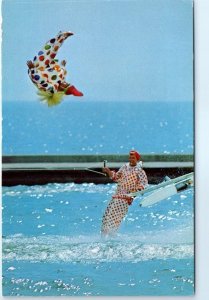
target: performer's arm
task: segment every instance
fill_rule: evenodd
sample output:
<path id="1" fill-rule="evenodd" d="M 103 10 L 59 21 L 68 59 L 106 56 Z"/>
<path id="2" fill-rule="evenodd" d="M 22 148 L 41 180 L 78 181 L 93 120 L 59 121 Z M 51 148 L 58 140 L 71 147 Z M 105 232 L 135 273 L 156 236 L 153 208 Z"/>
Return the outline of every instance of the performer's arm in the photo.
<path id="1" fill-rule="evenodd" d="M 114 171 L 111 171 L 109 168 L 105 167 L 107 168 L 103 168 L 103 172 L 105 172 L 112 180 L 116 182 L 121 178 L 122 174 L 122 169 L 123 167 L 120 168 L 118 172 Z"/>
<path id="2" fill-rule="evenodd" d="M 106 167 L 102 169 L 103 172 L 107 174 L 111 179 L 112 177 L 112 175 L 113 171 L 112 171 L 107 167 Z"/>
<path id="3" fill-rule="evenodd" d="M 137 186 L 138 190 L 144 190 L 147 185 L 148 185 L 148 181 L 147 176 L 144 170 L 142 169 L 140 169 L 138 176 L 138 182 Z"/>

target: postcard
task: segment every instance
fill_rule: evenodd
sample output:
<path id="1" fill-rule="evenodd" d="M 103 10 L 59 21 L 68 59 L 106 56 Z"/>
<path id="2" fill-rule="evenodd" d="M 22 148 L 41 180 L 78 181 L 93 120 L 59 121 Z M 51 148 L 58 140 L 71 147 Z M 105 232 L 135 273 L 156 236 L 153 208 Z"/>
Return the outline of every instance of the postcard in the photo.
<path id="1" fill-rule="evenodd" d="M 2 292 L 5 296 L 194 296 L 195 283 L 194 220 L 195 208 L 194 189 L 194 59 L 193 0 L 141 0 L 123 1 L 89 0 L 85 1 L 61 0 L 36 1 L 4 0 L 2 4 L 2 172 Z"/>

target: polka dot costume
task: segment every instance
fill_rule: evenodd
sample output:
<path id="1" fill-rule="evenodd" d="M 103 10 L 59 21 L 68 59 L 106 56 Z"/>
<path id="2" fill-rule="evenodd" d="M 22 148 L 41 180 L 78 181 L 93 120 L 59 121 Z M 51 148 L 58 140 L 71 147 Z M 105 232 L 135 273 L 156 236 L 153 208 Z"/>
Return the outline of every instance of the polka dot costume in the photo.
<path id="1" fill-rule="evenodd" d="M 43 49 L 34 57 L 33 62 L 34 67 L 27 70 L 30 78 L 31 78 L 32 82 L 36 85 L 38 89 L 52 93 L 52 94 L 57 92 L 60 83 L 64 81 L 67 73 L 64 64 L 59 64 L 56 58 L 57 53 L 59 49 L 63 43 L 72 33 L 68 32 L 60 32 L 56 37 L 51 39 L 45 44 Z"/>
<path id="2" fill-rule="evenodd" d="M 101 230 L 102 234 L 107 235 L 111 235 L 115 233 L 118 229 L 123 219 L 126 215 L 128 211 L 128 202 L 125 201 L 119 198 L 112 198 L 109 204 L 108 205 L 106 210 L 103 216 L 102 223 L 102 228 Z"/>
<path id="3" fill-rule="evenodd" d="M 127 194 L 140 190 L 144 189 L 148 182 L 146 174 L 139 164 L 133 168 L 129 163 L 121 167 L 118 172 L 112 172 L 112 179 L 118 183 L 117 189 L 115 194 L 108 205 L 102 219 L 102 224 L 101 233 L 104 235 L 108 235 L 116 233 L 123 219 L 127 215 L 129 205 L 131 205 L 133 198 L 127 196 Z"/>

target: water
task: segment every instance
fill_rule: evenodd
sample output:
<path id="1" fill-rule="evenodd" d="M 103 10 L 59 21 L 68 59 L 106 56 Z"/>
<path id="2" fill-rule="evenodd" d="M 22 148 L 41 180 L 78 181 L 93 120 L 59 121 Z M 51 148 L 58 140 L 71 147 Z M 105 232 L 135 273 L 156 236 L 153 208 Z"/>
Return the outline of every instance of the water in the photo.
<path id="1" fill-rule="evenodd" d="M 116 188 L 116 184 L 69 184 L 50 184 L 46 185 L 3 187 L 2 191 L 3 247 L 3 295 L 52 296 L 64 295 L 69 296 L 121 296 L 156 295 L 192 295 L 194 291 L 194 222 L 193 218 L 194 208 L 194 192 L 192 188 L 150 207 L 139 207 L 140 198 L 134 201 L 116 237 L 109 239 L 101 239 L 100 232 L 102 215 Z M 187 102 L 177 103 L 139 103 L 101 102 L 67 101 L 56 107 L 49 108 L 39 103 L 9 102 L 3 104 L 3 154 L 108 154 L 112 153 L 127 154 L 132 147 L 143 153 L 193 153 L 193 105 Z"/>
<path id="2" fill-rule="evenodd" d="M 101 102 L 89 102 L 81 100 L 65 100 L 61 105 L 50 108 L 38 102 L 7 102 L 3 103 L 3 154 L 105 154 L 107 153 L 124 154 L 128 153 L 130 149 L 134 148 L 143 153 L 193 153 L 193 104 L 190 102 L 174 102 L 170 103 L 162 102 Z"/>
<path id="3" fill-rule="evenodd" d="M 42 186 L 27 186 L 3 187 L 3 289 L 4 295 L 76 295 L 82 296 L 87 295 L 97 296 L 136 295 L 193 295 L 194 283 L 193 222 L 193 188 L 189 189 L 151 207 L 139 207 L 140 198 L 135 200 L 116 237 L 109 239 L 101 239 L 100 234 L 101 218 L 105 208 L 116 188 L 116 184 L 70 184 L 49 184 Z"/>

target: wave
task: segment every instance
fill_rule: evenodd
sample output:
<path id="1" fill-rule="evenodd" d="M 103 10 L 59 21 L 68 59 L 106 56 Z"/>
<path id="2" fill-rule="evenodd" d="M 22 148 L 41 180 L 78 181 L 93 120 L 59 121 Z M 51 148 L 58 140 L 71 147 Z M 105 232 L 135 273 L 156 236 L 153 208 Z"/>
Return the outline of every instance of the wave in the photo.
<path id="1" fill-rule="evenodd" d="M 47 196 L 56 194 L 73 192 L 84 193 L 101 193 L 112 194 L 115 190 L 117 185 L 113 183 L 109 184 L 103 184 L 85 183 L 81 184 L 71 183 L 50 183 L 52 184 L 42 185 L 36 185 L 30 186 L 18 185 L 11 188 L 12 187 L 3 187 L 2 191 L 2 195 L 4 196 L 15 197 L 20 196 L 39 197 L 39 198 L 44 195 Z"/>
<path id="2" fill-rule="evenodd" d="M 179 244 L 173 243 L 167 243 L 163 244 L 157 243 L 142 243 L 139 237 L 128 238 L 127 236 L 120 236 L 116 238 L 107 239 L 103 239 L 99 236 L 80 236 L 76 237 L 58 236 L 47 236 L 27 237 L 20 234 L 3 238 L 3 259 L 7 261 L 15 260 L 19 261 L 20 260 L 38 262 L 42 261 L 55 262 L 61 261 L 66 262 L 84 263 L 105 262 L 137 262 L 158 259 L 183 259 L 193 257 L 193 243 L 188 243 Z"/>

